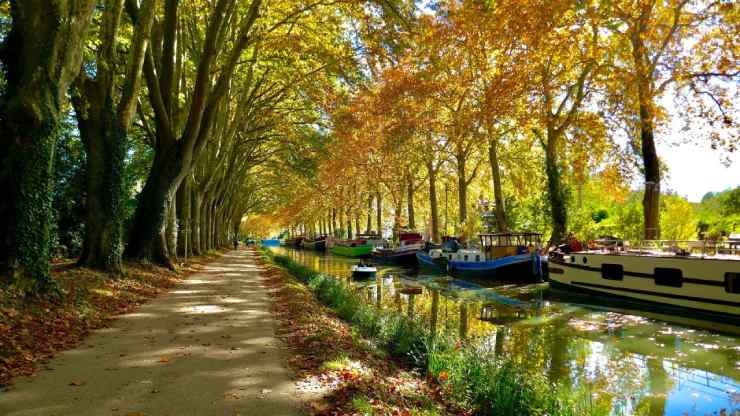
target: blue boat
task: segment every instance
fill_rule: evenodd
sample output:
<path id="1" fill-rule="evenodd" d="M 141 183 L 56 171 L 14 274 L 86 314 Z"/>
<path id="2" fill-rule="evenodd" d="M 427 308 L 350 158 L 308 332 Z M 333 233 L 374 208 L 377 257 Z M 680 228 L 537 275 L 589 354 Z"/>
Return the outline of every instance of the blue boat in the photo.
<path id="1" fill-rule="evenodd" d="M 263 239 L 261 240 L 261 244 L 262 246 L 271 247 L 275 247 L 280 245 L 280 241 L 277 239 Z"/>
<path id="2" fill-rule="evenodd" d="M 539 248 L 541 233 L 498 233 L 496 234 L 481 234 L 481 249 L 462 249 L 449 255 L 447 265 L 447 272 L 454 276 L 481 278 L 518 282 L 523 281 L 542 281 L 545 276 L 543 257 L 539 253 Z"/>
<path id="3" fill-rule="evenodd" d="M 421 267 L 437 272 L 445 273 L 447 269 L 447 258 L 442 256 L 437 257 L 433 257 L 430 252 L 426 251 L 416 251 L 416 257 L 418 262 Z"/>
<path id="4" fill-rule="evenodd" d="M 456 238 L 452 237 L 443 237 L 443 243 L 440 245 L 433 245 L 422 251 L 416 251 L 416 257 L 418 262 L 421 267 L 429 270 L 443 273 L 447 271 L 448 260 L 452 255 L 460 249 L 460 245 Z"/>

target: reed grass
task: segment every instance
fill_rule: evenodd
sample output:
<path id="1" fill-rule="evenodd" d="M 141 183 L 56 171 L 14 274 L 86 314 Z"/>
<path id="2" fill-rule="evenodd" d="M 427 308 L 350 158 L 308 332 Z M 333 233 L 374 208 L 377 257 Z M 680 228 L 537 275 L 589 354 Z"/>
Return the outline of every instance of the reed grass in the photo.
<path id="1" fill-rule="evenodd" d="M 473 410 L 474 414 L 485 416 L 508 415 L 566 416 L 585 415 L 608 415 L 610 409 L 601 407 L 591 400 L 591 392 L 586 389 L 568 390 L 556 385 L 552 385 L 543 374 L 527 369 L 505 357 L 499 357 L 474 345 L 461 345 L 454 340 L 438 336 L 433 339 L 432 334 L 412 319 L 392 311 L 381 310 L 367 303 L 353 290 L 352 286 L 340 280 L 313 270 L 286 257 L 264 250 L 265 254 L 276 264 L 284 268 L 295 278 L 308 286 L 320 302 L 332 309 L 340 317 L 354 326 L 363 336 L 373 339 L 376 344 L 392 355 L 403 360 L 434 378 L 447 389 L 456 401 Z"/>

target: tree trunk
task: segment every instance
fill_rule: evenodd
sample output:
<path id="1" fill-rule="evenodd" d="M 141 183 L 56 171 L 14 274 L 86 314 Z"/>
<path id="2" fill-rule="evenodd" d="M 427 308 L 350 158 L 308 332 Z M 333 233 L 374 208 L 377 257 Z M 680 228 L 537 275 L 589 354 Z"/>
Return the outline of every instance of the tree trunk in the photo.
<path id="1" fill-rule="evenodd" d="M 459 218 L 460 224 L 464 224 L 467 219 L 467 191 L 466 168 L 466 161 L 464 157 L 459 155 L 457 159 L 457 168 L 458 190 L 459 214 Z"/>
<path id="2" fill-rule="evenodd" d="M 339 230 L 337 228 L 337 212 L 336 208 L 332 208 L 332 210 L 331 215 L 332 213 L 331 223 L 332 231 L 335 238 L 340 238 Z M 340 220 L 341 222 L 341 217 Z"/>
<path id="3" fill-rule="evenodd" d="M 95 59 L 97 67 L 93 78 L 85 70 L 77 75 L 77 87 L 72 97 L 81 137 L 85 145 L 87 165 L 86 213 L 85 234 L 82 254 L 78 263 L 86 266 L 118 273 L 122 272 L 123 240 L 122 222 L 124 218 L 125 191 L 124 176 L 128 145 L 128 131 L 134 116 L 134 108 L 143 62 L 154 17 L 155 1 L 150 0 L 142 4 L 142 18 L 136 25 L 122 74 L 118 75 L 114 57 L 119 45 L 117 36 L 120 19 L 115 7 L 106 7 L 101 18 L 101 42 Z M 120 86 L 123 91 L 116 102 L 115 90 Z"/>
<path id="4" fill-rule="evenodd" d="M 641 20 L 631 35 L 632 54 L 636 75 L 636 83 L 638 98 L 640 135 L 645 181 L 645 189 L 643 198 L 644 238 L 650 240 L 660 238 L 660 164 L 656 150 L 653 131 L 655 112 L 653 104 L 653 90 L 651 82 L 653 75 L 651 71 L 642 35 L 645 30 L 644 24 Z"/>
<path id="5" fill-rule="evenodd" d="M 652 116 L 648 107 L 640 104 L 640 129 L 642 157 L 644 166 L 645 184 L 645 188 L 643 200 L 643 211 L 645 230 L 644 238 L 648 240 L 659 239 L 661 234 L 660 225 L 660 163 L 657 155 L 652 124 Z"/>
<path id="6" fill-rule="evenodd" d="M 28 292 L 44 292 L 55 287 L 49 271 L 51 231 L 53 222 L 52 207 L 53 165 L 63 111 L 69 86 L 80 69 L 85 32 L 90 22 L 95 0 L 71 0 L 50 2 L 43 0 L 10 1 L 10 32 L 5 34 L 0 55 L 4 72 L 4 83 L 0 111 L 1 128 L 4 136 L 0 143 L 0 186 L 7 193 L 0 203 L 0 261 L 13 280 Z"/>
<path id="7" fill-rule="evenodd" d="M 545 152 L 546 173 L 548 180 L 548 195 L 550 200 L 552 221 L 553 231 L 552 229 L 551 243 L 557 243 L 564 240 L 567 224 L 567 213 L 566 208 L 565 193 L 562 188 L 559 163 L 557 149 L 558 142 L 560 137 L 554 132 L 548 129 L 548 137 Z"/>
<path id="8" fill-rule="evenodd" d="M 201 215 L 200 227 L 201 233 L 200 240 L 201 238 L 201 249 L 204 253 L 210 250 L 209 238 L 209 225 L 208 214 L 209 200 L 210 196 L 206 194 L 203 195 L 203 200 L 200 211 Z"/>
<path id="9" fill-rule="evenodd" d="M 382 197 L 379 191 L 376 196 L 376 211 L 377 229 L 378 235 L 382 238 L 383 233 L 382 218 Z"/>
<path id="10" fill-rule="evenodd" d="M 403 205 L 403 188 L 402 188 L 399 199 L 395 201 L 394 212 L 394 222 L 393 229 L 394 233 L 398 232 L 401 228 L 403 224 L 402 225 Z"/>
<path id="11" fill-rule="evenodd" d="M 343 211 L 340 207 L 339 210 L 339 216 L 338 214 L 339 220 L 339 238 L 341 239 L 345 238 L 345 231 L 346 231 L 344 219 L 344 215 Z"/>
<path id="12" fill-rule="evenodd" d="M 192 247 L 191 236 L 191 226 L 190 222 L 191 216 L 191 182 L 190 178 L 186 178 L 181 184 L 176 195 L 176 201 L 178 224 L 178 234 L 177 239 L 179 243 L 178 246 L 178 255 L 185 257 L 191 256 Z"/>
<path id="13" fill-rule="evenodd" d="M 125 256 L 134 259 L 151 261 L 174 269 L 167 246 L 166 238 L 167 210 L 171 202 L 174 192 L 183 176 L 183 163 L 176 150 L 157 152 L 147 181 L 140 195 L 131 233 L 130 240 L 125 252 Z"/>
<path id="14" fill-rule="evenodd" d="M 217 231 L 216 222 L 215 205 L 215 201 L 209 202 L 208 213 L 208 217 L 209 227 L 208 232 L 209 250 L 212 250 L 218 248 L 216 236 Z"/>
<path id="15" fill-rule="evenodd" d="M 201 255 L 203 251 L 201 236 L 202 219 L 201 210 L 203 199 L 202 193 L 197 190 L 198 189 L 193 188 L 191 193 L 192 195 L 192 208 L 190 224 L 191 228 L 190 233 L 191 231 L 192 249 L 194 255 Z"/>
<path id="16" fill-rule="evenodd" d="M 431 163 L 427 163 L 427 168 L 429 183 L 430 212 L 431 218 L 431 236 L 433 242 L 440 242 L 439 227 L 439 221 L 437 197 L 436 182 L 436 175 L 437 173 Z"/>
<path id="17" fill-rule="evenodd" d="M 351 240 L 353 237 L 352 223 L 351 212 L 349 208 L 347 208 L 346 213 L 347 234 L 347 239 Z"/>
<path id="18" fill-rule="evenodd" d="M 408 219 L 408 226 L 411 230 L 415 230 L 416 226 L 415 222 L 414 201 L 414 187 L 413 178 L 409 177 L 407 183 L 407 197 Z"/>
<path id="19" fill-rule="evenodd" d="M 355 230 L 356 234 L 360 234 L 360 216 L 359 212 L 358 212 L 355 217 Z"/>
<path id="20" fill-rule="evenodd" d="M 503 193 L 501 181 L 500 168 L 497 152 L 497 140 L 493 138 L 489 140 L 489 160 L 492 172 L 493 186 L 495 205 L 495 210 L 498 232 L 507 232 L 508 228 L 506 218 L 505 202 L 503 197 Z"/>
<path id="21" fill-rule="evenodd" d="M 178 234 L 177 212 L 176 195 L 177 191 L 173 191 L 169 199 L 169 204 L 167 208 L 167 215 L 166 234 L 167 248 L 172 258 L 176 259 L 178 242 L 177 238 Z"/>
<path id="22" fill-rule="evenodd" d="M 371 233 L 372 225 L 372 215 L 373 203 L 372 205 L 373 198 L 371 194 L 368 198 L 367 215 L 367 219 L 366 234 L 370 234 Z"/>
<path id="23" fill-rule="evenodd" d="M 80 134 L 86 151 L 86 205 L 85 231 L 82 252 L 77 264 L 116 273 L 122 273 L 123 237 L 123 228 L 125 187 L 124 178 L 127 136 L 127 130 L 119 125 L 113 104 L 109 97 L 102 97 L 98 94 L 94 94 L 91 87 L 85 97 L 73 96 Z"/>

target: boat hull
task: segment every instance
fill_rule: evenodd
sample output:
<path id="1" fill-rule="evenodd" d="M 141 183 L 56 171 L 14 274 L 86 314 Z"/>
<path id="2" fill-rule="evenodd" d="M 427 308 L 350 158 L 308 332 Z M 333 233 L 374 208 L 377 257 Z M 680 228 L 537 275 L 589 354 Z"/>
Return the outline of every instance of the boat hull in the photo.
<path id="1" fill-rule="evenodd" d="M 433 258 L 423 251 L 417 251 L 415 255 L 420 266 L 427 269 L 443 273 L 447 271 L 448 262 L 447 258 L 441 257 L 437 258 Z"/>
<path id="2" fill-rule="evenodd" d="M 408 266 L 416 266 L 417 264 L 416 250 L 411 250 L 400 252 L 389 250 L 376 250 L 372 252 L 372 254 L 374 260 L 385 263 Z"/>
<path id="3" fill-rule="evenodd" d="M 303 243 L 303 248 L 306 249 L 320 251 L 325 251 L 326 249 L 326 241 L 324 240 L 320 240 L 318 241 L 306 242 L 305 240 Z"/>
<path id="4" fill-rule="evenodd" d="M 364 245 L 352 246 L 335 245 L 330 249 L 332 254 L 347 257 L 359 257 L 368 256 L 372 253 L 373 246 L 369 244 Z"/>
<path id="5" fill-rule="evenodd" d="M 265 239 L 261 240 L 261 245 L 268 247 L 275 247 L 280 245 L 280 241 L 276 239 Z"/>
<path id="6" fill-rule="evenodd" d="M 490 261 L 471 262 L 453 261 L 448 261 L 447 272 L 452 275 L 457 276 L 484 279 L 492 279 L 515 282 L 524 281 L 540 281 L 543 279 L 545 266 L 540 257 L 528 253 L 519 255 L 505 257 Z"/>
<path id="7" fill-rule="evenodd" d="M 604 298 L 629 301 L 637 304 L 657 306 L 684 315 L 692 315 L 696 312 L 701 312 L 709 319 L 728 317 L 740 323 L 740 293 L 731 293 L 728 278 L 740 275 L 740 261 L 707 259 L 707 258 L 625 255 L 590 253 L 572 253 L 559 260 L 551 260 L 549 283 L 554 290 L 561 291 L 594 294 Z"/>

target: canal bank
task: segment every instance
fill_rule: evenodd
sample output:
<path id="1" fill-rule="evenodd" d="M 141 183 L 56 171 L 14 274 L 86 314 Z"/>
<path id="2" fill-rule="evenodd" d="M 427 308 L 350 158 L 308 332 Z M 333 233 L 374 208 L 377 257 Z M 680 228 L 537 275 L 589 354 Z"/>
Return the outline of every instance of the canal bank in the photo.
<path id="1" fill-rule="evenodd" d="M 718 414 L 723 410 L 729 415 L 737 411 L 738 373 L 738 338 L 709 330 L 658 321 L 632 311 L 604 310 L 564 301 L 552 296 L 545 285 L 495 285 L 488 282 L 473 282 L 397 268 L 381 268 L 375 281 L 351 282 L 366 303 L 407 316 L 438 334 L 489 348 L 520 366 L 544 375 L 550 383 L 567 386 L 571 390 L 591 391 L 593 399 L 609 407 L 609 414 Z M 308 251 L 276 249 L 281 253 L 306 266 L 349 282 L 349 269 L 354 261 Z"/>

